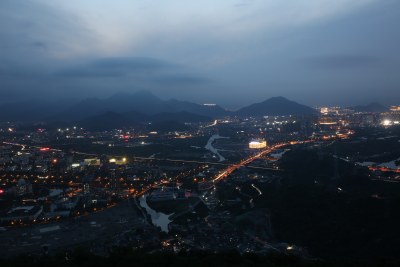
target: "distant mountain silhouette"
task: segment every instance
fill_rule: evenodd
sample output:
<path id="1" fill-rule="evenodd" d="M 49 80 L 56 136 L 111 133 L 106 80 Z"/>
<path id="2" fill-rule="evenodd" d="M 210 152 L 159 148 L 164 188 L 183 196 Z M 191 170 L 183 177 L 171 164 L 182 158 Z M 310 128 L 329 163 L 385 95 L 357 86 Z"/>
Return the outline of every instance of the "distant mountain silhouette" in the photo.
<path id="1" fill-rule="evenodd" d="M 190 127 L 182 123 L 175 121 L 159 121 L 161 122 L 156 122 L 151 124 L 148 128 L 152 131 L 163 132 L 183 131 L 185 131 L 191 128 Z"/>
<path id="2" fill-rule="evenodd" d="M 76 124 L 87 129 L 99 131 L 97 130 L 104 130 L 117 129 L 125 127 L 132 126 L 140 124 L 140 122 L 135 118 L 125 115 L 113 112 L 107 112 L 100 115 L 92 116 L 78 122 Z"/>
<path id="3" fill-rule="evenodd" d="M 373 102 L 369 104 L 364 106 L 362 105 L 352 107 L 348 108 L 351 109 L 357 112 L 374 112 L 372 113 L 379 112 L 384 112 L 389 111 L 389 108 L 384 106 L 379 103 L 375 102 Z"/>
<path id="4" fill-rule="evenodd" d="M 145 122 L 149 121 L 149 116 L 145 114 L 141 113 L 137 111 L 129 111 L 121 114 L 130 121 L 141 122 Z"/>
<path id="5" fill-rule="evenodd" d="M 204 116 L 191 113 L 183 111 L 179 112 L 167 112 L 159 113 L 149 117 L 148 119 L 151 121 L 155 122 L 168 121 L 176 121 L 181 123 L 202 122 L 210 121 L 213 119 L 210 117 Z"/>
<path id="6" fill-rule="evenodd" d="M 98 115 L 108 111 L 120 113 L 135 111 L 147 115 L 152 115 L 165 112 L 167 113 L 186 112 L 204 116 L 214 117 L 227 114 L 227 111 L 218 106 L 212 106 L 212 107 L 184 101 L 174 100 L 169 100 L 165 101 L 160 99 L 147 91 L 140 91 L 132 94 L 128 93 L 119 93 L 108 98 L 104 99 L 91 98 L 83 100 L 70 108 L 56 115 L 53 119 L 72 121 L 84 118 L 84 117 Z"/>
<path id="7" fill-rule="evenodd" d="M 235 112 L 228 111 L 217 105 L 203 105 L 186 101 L 182 101 L 174 99 L 168 100 L 163 100 L 146 91 L 139 91 L 135 93 L 119 93 L 105 99 L 93 98 L 88 98 L 80 101 L 48 102 L 30 102 L 7 104 L 0 107 L 0 121 L 23 121 L 27 122 L 40 121 L 51 123 L 60 122 L 81 122 L 90 125 L 89 121 L 85 118 L 90 118 L 94 127 L 100 126 L 100 121 L 107 121 L 116 126 L 134 122 L 155 121 L 153 122 L 169 120 L 181 122 L 190 122 L 207 121 L 213 118 L 217 118 L 230 115 L 243 116 L 286 115 L 307 115 L 317 113 L 314 109 L 289 100 L 283 97 L 273 97 L 263 102 L 254 104 L 243 108 Z M 115 116 L 115 122 L 111 117 Z"/>
<path id="8" fill-rule="evenodd" d="M 168 113 L 160 113 L 150 116 L 134 111 L 123 113 L 118 113 L 109 111 L 102 114 L 88 117 L 75 123 L 78 126 L 91 130 L 107 130 L 141 125 L 147 122 L 152 122 L 150 129 L 159 130 L 166 130 L 170 131 L 174 130 L 178 131 L 187 129 L 184 123 L 188 123 L 210 121 L 212 118 L 186 112 Z M 171 125 L 167 127 L 166 122 L 170 123 Z"/>
<path id="9" fill-rule="evenodd" d="M 242 108 L 236 112 L 237 115 L 242 116 L 253 116 L 274 115 L 310 115 L 315 114 L 318 112 L 312 108 L 287 99 L 283 97 L 273 97 L 263 102 L 254 104 L 249 106 Z"/>
<path id="10" fill-rule="evenodd" d="M 120 113 L 135 111 L 146 114 L 153 114 L 161 112 L 165 110 L 164 101 L 158 98 L 151 93 L 146 91 L 140 91 L 133 94 L 125 93 L 119 93 L 105 99 L 89 98 L 81 101 L 55 116 L 54 117 L 60 120 L 74 121 L 85 117 L 97 115 L 110 111 Z"/>
<path id="11" fill-rule="evenodd" d="M 181 101 L 174 99 L 173 99 L 166 101 L 165 105 L 167 105 L 169 110 L 165 110 L 165 112 L 185 112 L 211 117 L 218 117 L 228 115 L 231 113 L 217 105 L 213 106 L 207 106 L 194 103 L 185 101 Z"/>

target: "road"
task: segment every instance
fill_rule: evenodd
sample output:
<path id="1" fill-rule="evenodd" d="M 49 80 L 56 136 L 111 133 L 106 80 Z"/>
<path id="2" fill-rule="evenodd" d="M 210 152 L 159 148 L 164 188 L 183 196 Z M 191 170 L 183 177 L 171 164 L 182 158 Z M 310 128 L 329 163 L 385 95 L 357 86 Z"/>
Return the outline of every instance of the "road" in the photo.
<path id="1" fill-rule="evenodd" d="M 240 162 L 236 164 L 231 165 L 221 173 L 214 178 L 212 181 L 217 182 L 227 177 L 233 172 L 238 169 L 267 154 L 272 152 L 272 151 L 276 149 L 284 146 L 288 144 L 284 143 L 282 144 L 278 144 L 270 147 L 248 158 L 243 160 Z"/>
<path id="2" fill-rule="evenodd" d="M 213 180 L 214 183 L 219 181 L 227 177 L 233 172 L 238 169 L 242 167 L 247 167 L 246 165 L 259 158 L 265 155 L 266 154 L 270 153 L 274 150 L 288 145 L 292 145 L 300 143 L 296 141 L 292 141 L 290 142 L 277 144 L 266 149 L 254 155 L 235 164 L 224 164 L 218 163 L 216 164 L 220 165 L 228 166 L 224 171 L 216 176 Z M 144 195 L 147 191 L 154 187 L 161 185 L 164 182 L 160 182 L 152 185 L 135 194 L 136 197 Z M 168 159 L 162 159 L 167 161 L 184 162 L 196 163 L 205 164 L 205 162 L 197 161 L 172 160 Z M 276 171 L 283 171 L 272 168 L 265 168 L 259 167 L 259 169 L 271 170 Z M 216 163 L 209 163 L 211 164 L 215 164 Z M 309 141 L 305 141 L 303 142 L 307 142 Z"/>
<path id="3" fill-rule="evenodd" d="M 309 140 L 305 141 L 290 141 L 282 143 L 276 144 L 263 150 L 255 155 L 243 160 L 237 164 L 233 164 L 231 165 L 213 179 L 214 182 L 217 182 L 227 177 L 233 172 L 238 169 L 245 166 L 246 165 L 263 156 L 277 149 L 284 147 L 284 146 L 293 145 L 306 143 L 313 142 L 313 140 Z M 277 171 L 277 169 L 267 168 L 262 168 L 264 169 L 268 169 Z"/>

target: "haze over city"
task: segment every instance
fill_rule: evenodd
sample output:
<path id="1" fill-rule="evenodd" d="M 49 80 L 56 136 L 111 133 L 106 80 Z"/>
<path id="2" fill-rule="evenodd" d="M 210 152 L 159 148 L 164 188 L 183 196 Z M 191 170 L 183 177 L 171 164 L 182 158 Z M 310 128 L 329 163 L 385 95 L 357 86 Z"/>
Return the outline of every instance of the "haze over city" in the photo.
<path id="1" fill-rule="evenodd" d="M 199 103 L 212 102 L 234 109 L 275 96 L 283 96 L 310 106 L 325 105 L 357 105 L 377 101 L 388 106 L 400 101 L 398 69 L 400 65 L 399 47 L 400 3 L 395 0 L 381 1 L 377 0 L 331 1 L 323 0 L 299 1 L 255 0 L 233 1 L 113 1 L 99 0 L 77 1 L 46 0 L 28 1 L 5 0 L 0 2 L 0 51 L 1 103 L 16 102 L 32 98 L 49 100 L 70 98 L 81 99 L 88 97 L 108 97 L 118 92 L 134 92 L 140 90 L 148 90 L 164 99 L 175 98 Z"/>

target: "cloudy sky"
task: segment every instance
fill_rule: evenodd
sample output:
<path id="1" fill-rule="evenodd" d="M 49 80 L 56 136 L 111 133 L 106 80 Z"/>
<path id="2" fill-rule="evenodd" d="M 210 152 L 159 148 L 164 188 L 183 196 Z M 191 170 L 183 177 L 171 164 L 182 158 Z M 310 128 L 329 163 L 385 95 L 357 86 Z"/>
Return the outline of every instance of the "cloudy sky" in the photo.
<path id="1" fill-rule="evenodd" d="M 400 1 L 396 0 L 232 0 L 205 0 L 199 1 L 179 0 L 0 0 L 0 102 L 10 102 L 31 97 L 49 99 L 99 97 L 106 97 L 118 92 L 133 92 L 146 89 L 165 99 L 174 98 L 199 102 L 216 102 L 228 107 L 234 108 L 275 96 L 283 96 L 308 105 L 348 105 L 379 101 L 386 105 L 400 104 Z"/>

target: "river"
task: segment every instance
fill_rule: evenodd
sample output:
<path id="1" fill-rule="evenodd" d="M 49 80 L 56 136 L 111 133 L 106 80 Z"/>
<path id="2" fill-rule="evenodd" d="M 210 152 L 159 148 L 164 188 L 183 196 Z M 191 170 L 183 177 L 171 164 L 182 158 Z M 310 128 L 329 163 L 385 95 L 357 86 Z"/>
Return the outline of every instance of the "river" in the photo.
<path id="1" fill-rule="evenodd" d="M 212 146 L 212 144 L 216 139 L 220 139 L 227 138 L 229 137 L 223 137 L 217 134 L 212 136 L 211 136 L 206 145 L 205 148 L 213 153 L 218 156 L 220 162 L 227 160 L 219 153 L 217 149 Z"/>
<path id="2" fill-rule="evenodd" d="M 153 225 L 160 227 L 162 231 L 168 233 L 169 229 L 168 228 L 169 223 L 173 221 L 168 218 L 173 214 L 168 215 L 160 212 L 158 212 L 149 207 L 147 203 L 147 197 L 146 195 L 139 198 L 139 203 L 141 207 L 145 208 L 146 212 L 151 216 L 151 218 Z"/>

